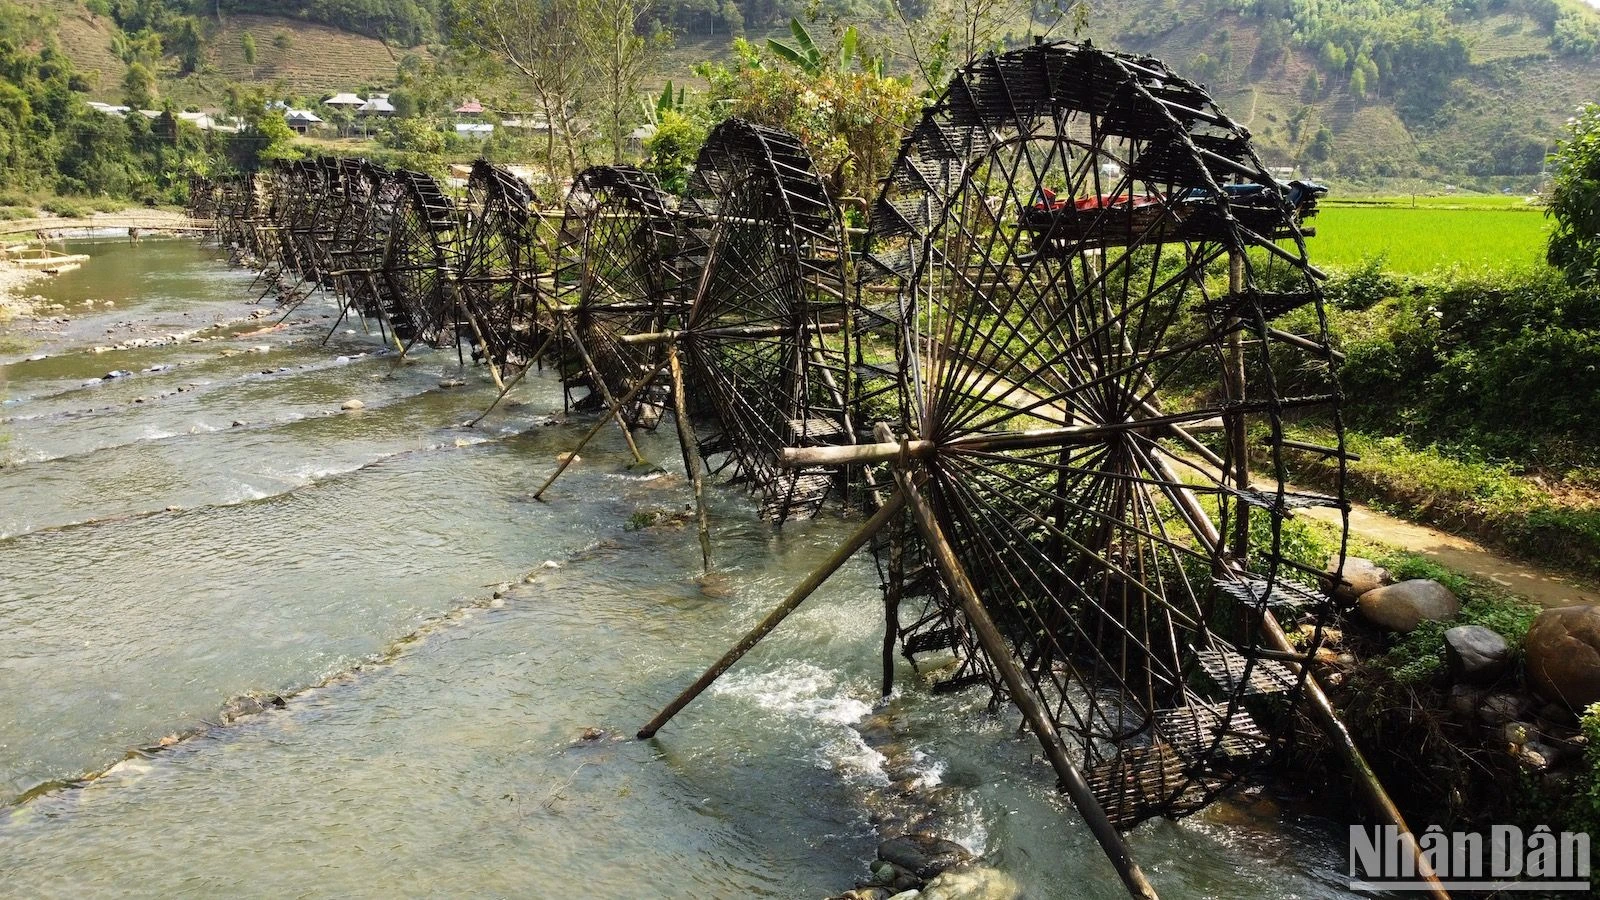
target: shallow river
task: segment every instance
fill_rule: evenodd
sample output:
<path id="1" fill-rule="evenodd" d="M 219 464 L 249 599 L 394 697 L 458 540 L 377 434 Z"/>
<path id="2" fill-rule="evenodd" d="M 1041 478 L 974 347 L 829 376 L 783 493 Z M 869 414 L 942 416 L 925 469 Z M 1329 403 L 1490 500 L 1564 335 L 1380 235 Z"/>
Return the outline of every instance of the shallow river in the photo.
<path id="1" fill-rule="evenodd" d="M 400 363 L 357 324 L 333 325 L 333 301 L 315 298 L 276 330 L 247 273 L 190 240 L 80 243 L 91 263 L 37 286 L 58 320 L 0 325 L 0 671 L 0 895 L 371 896 L 828 897 L 865 876 L 877 839 L 867 799 L 886 788 L 885 760 L 854 727 L 874 712 L 881 605 L 869 561 L 856 559 L 713 690 L 648 743 L 613 739 L 631 733 L 759 618 L 851 528 L 830 517 L 771 531 L 737 489 L 717 489 L 713 500 L 717 574 L 702 581 L 692 530 L 625 527 L 636 510 L 681 509 L 688 497 L 668 428 L 641 443 L 669 472 L 630 470 L 620 437 L 608 429 L 540 503 L 530 496 L 588 422 L 564 423 L 556 380 L 531 376 L 478 427 L 464 428 L 494 397 L 486 374 L 437 351 Z M 932 698 L 906 667 L 891 710 L 900 756 L 913 761 L 946 833 L 1016 879 L 1027 897 L 1123 897 L 1114 874 L 1011 716 L 989 717 L 980 695 Z M 1259 806 L 1140 826 L 1130 841 L 1164 897 L 1343 897 L 1343 843 L 1331 821 L 1258 815 Z M 286 696 L 285 705 L 222 724 L 224 704 L 244 693 Z"/>

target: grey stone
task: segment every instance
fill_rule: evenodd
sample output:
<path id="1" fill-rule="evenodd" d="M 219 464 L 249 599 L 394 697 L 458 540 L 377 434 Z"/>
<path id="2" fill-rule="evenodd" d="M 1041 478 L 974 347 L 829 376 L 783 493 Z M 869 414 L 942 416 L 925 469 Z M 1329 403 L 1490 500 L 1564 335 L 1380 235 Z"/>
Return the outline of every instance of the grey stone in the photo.
<path id="1" fill-rule="evenodd" d="M 1465 625 L 1448 629 L 1444 634 L 1446 663 L 1454 681 L 1472 684 L 1489 684 L 1502 677 L 1509 668 L 1512 656 L 1510 647 L 1505 638 L 1489 628 L 1479 625 Z"/>
<path id="2" fill-rule="evenodd" d="M 1336 583 L 1332 577 L 1338 564 L 1338 556 L 1329 556 L 1324 568 L 1328 575 L 1326 582 L 1331 588 L 1331 594 L 1335 600 L 1347 604 L 1354 604 L 1360 596 L 1370 591 L 1394 583 L 1388 570 L 1367 559 L 1359 557 L 1346 557 L 1340 575 L 1340 580 Z"/>
<path id="3" fill-rule="evenodd" d="M 948 868 L 971 859 L 971 853 L 960 844 L 930 835 L 914 833 L 905 835 L 881 843 L 878 849 L 878 857 L 925 879 L 931 877 Z"/>
<path id="4" fill-rule="evenodd" d="M 348 411 L 353 410 L 358 410 L 364 408 L 364 403 L 358 399 L 351 399 L 346 401 L 341 405 L 341 409 Z"/>
<path id="5" fill-rule="evenodd" d="M 1490 694 L 1483 699 L 1478 711 L 1479 719 L 1486 725 L 1493 727 L 1501 726 L 1520 718 L 1530 705 L 1527 697 L 1516 693 L 1503 691 Z"/>
<path id="6" fill-rule="evenodd" d="M 1527 679 L 1530 685 L 1546 699 L 1561 704 L 1573 712 L 1580 712 L 1587 706 L 1600 700 L 1600 608 L 1585 605 L 1543 610 L 1536 618 L 1524 643 Z"/>
<path id="7" fill-rule="evenodd" d="M 1452 686 L 1446 699 L 1447 707 L 1453 715 L 1462 720 L 1471 720 L 1477 712 L 1483 700 L 1485 692 L 1481 689 L 1470 685 L 1458 684 Z"/>
<path id="8" fill-rule="evenodd" d="M 1429 579 L 1416 579 L 1373 589 L 1360 595 L 1358 602 L 1361 613 L 1369 621 L 1396 632 L 1407 633 L 1414 631 L 1423 621 L 1448 621 L 1460 611 L 1460 602 L 1451 591 L 1436 581 Z"/>

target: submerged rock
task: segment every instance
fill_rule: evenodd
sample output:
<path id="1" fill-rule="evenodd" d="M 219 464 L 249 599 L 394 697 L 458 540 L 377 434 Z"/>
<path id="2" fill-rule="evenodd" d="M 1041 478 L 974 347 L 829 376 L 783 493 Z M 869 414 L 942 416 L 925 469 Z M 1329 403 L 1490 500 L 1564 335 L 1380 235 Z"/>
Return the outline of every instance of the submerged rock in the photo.
<path id="1" fill-rule="evenodd" d="M 244 717 L 257 714 L 272 708 L 280 709 L 286 707 L 286 702 L 280 695 L 244 694 L 230 699 L 224 704 L 219 712 L 219 718 L 225 725 Z"/>
<path id="2" fill-rule="evenodd" d="M 358 399 L 351 399 L 346 401 L 341 405 L 341 409 L 347 411 L 359 410 L 364 408 L 364 403 Z"/>
<path id="3" fill-rule="evenodd" d="M 1600 608 L 1585 605 L 1543 610 L 1536 618 L 1524 643 L 1527 677 L 1531 686 L 1547 699 L 1559 703 L 1575 713 L 1600 699 Z"/>
<path id="4" fill-rule="evenodd" d="M 925 879 L 930 878 L 949 868 L 972 859 L 972 854 L 961 844 L 928 834 L 912 833 L 880 843 L 878 850 L 879 858 Z"/>
<path id="5" fill-rule="evenodd" d="M 1446 663 L 1454 681 L 1471 684 L 1486 684 L 1494 682 L 1506 673 L 1511 663 L 1511 650 L 1505 638 L 1489 628 L 1479 625 L 1466 625 L 1448 629 L 1444 634 Z"/>
<path id="6" fill-rule="evenodd" d="M 1424 621 L 1448 621 L 1460 612 L 1460 602 L 1450 590 L 1432 579 L 1416 579 L 1373 589 L 1362 594 L 1358 602 L 1361 613 L 1367 620 L 1396 632 L 1411 633 Z"/>

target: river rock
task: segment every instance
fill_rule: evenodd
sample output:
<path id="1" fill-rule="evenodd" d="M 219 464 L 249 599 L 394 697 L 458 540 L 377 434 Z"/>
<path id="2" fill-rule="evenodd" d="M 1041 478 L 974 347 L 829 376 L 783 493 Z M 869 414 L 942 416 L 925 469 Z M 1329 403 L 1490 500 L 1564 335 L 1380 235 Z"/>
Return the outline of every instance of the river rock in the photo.
<path id="1" fill-rule="evenodd" d="M 1456 682 L 1472 684 L 1489 684 L 1503 676 L 1510 666 L 1511 650 L 1505 638 L 1489 628 L 1479 625 L 1466 625 L 1448 629 L 1444 634 L 1446 662 L 1451 675 Z"/>
<path id="2" fill-rule="evenodd" d="M 1469 721 L 1476 715 L 1484 696 L 1483 689 L 1470 685 L 1457 683 L 1451 687 L 1446 699 L 1446 707 L 1458 720 Z"/>
<path id="3" fill-rule="evenodd" d="M 1345 604 L 1354 604 L 1364 593 L 1394 583 L 1388 570 L 1367 559 L 1359 557 L 1346 557 L 1340 576 L 1340 580 L 1336 585 L 1333 578 L 1338 562 L 1338 556 L 1328 556 L 1325 567 L 1328 576 L 1325 580 L 1335 600 Z"/>
<path id="4" fill-rule="evenodd" d="M 1445 621 L 1454 617 L 1460 610 L 1460 602 L 1450 590 L 1432 579 L 1416 579 L 1376 588 L 1360 595 L 1358 602 L 1361 613 L 1367 620 L 1390 630 L 1402 633 L 1412 633 L 1423 621 Z"/>
<path id="5" fill-rule="evenodd" d="M 1486 725 L 1493 727 L 1502 726 L 1520 718 L 1532 704 L 1526 696 L 1508 691 L 1500 691 L 1486 695 L 1478 709 L 1478 718 Z"/>
<path id="6" fill-rule="evenodd" d="M 351 399 L 346 401 L 341 405 L 341 409 L 346 411 L 359 410 L 364 408 L 364 403 L 358 399 Z"/>
<path id="7" fill-rule="evenodd" d="M 922 889 L 921 896 L 924 900 L 1014 900 L 1023 894 L 1021 886 L 1010 876 L 998 870 L 982 866 L 962 866 L 945 872 L 933 879 Z"/>
<path id="8" fill-rule="evenodd" d="M 946 869 L 971 859 L 973 855 L 960 844 L 928 834 L 912 833 L 880 843 L 878 850 L 879 858 L 915 874 L 922 879 L 930 878 Z"/>
<path id="9" fill-rule="evenodd" d="M 1524 643 L 1527 677 L 1531 686 L 1547 699 L 1565 705 L 1570 711 L 1577 712 L 1600 700 L 1600 608 L 1585 605 L 1543 610 L 1536 618 Z"/>

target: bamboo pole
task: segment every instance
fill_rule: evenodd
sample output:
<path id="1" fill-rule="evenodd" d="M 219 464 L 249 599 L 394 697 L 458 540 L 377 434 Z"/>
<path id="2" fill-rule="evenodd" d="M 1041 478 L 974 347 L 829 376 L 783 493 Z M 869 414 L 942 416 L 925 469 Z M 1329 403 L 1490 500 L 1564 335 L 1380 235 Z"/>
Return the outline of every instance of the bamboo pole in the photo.
<path id="1" fill-rule="evenodd" d="M 1246 399 L 1245 365 L 1239 319 L 1231 316 L 1227 322 L 1228 331 L 1227 346 L 1222 382 L 1228 399 L 1241 403 Z M 1242 492 L 1250 489 L 1248 466 L 1247 427 L 1242 409 L 1224 417 L 1229 450 L 1233 460 L 1232 478 L 1237 489 Z M 1241 496 L 1234 501 L 1234 516 L 1231 549 L 1234 558 L 1240 567 L 1247 565 L 1249 548 L 1249 505 Z M 1236 300 L 1243 294 L 1245 257 L 1242 249 L 1234 248 L 1229 251 L 1229 280 L 1230 300 Z"/>
<path id="2" fill-rule="evenodd" d="M 1067 793 L 1117 871 L 1131 897 L 1156 899 L 1156 892 L 1131 855 L 1129 848 L 1098 802 L 1083 775 L 1069 757 L 1054 724 L 1031 686 L 1015 663 L 1008 645 L 988 614 L 931 509 L 905 471 L 897 466 L 893 472 L 911 512 L 949 587 L 960 602 L 965 615 L 986 655 L 1004 680 L 1011 698 L 1034 732 L 1063 789 Z"/>
<path id="3" fill-rule="evenodd" d="M 611 416 L 621 430 L 636 464 L 642 464 L 646 462 L 635 442 L 630 428 L 622 415 L 623 404 L 618 404 L 607 386 L 603 375 L 594 363 L 571 319 L 566 319 L 564 323 L 596 390 L 611 410 Z"/>
<path id="4" fill-rule="evenodd" d="M 488 344 L 481 329 L 466 302 L 458 283 L 452 280 L 451 284 L 458 308 L 467 320 L 477 340 L 479 346 L 484 348 L 484 360 L 498 389 L 503 392 L 506 388 L 498 366 L 494 361 Z M 459 351 L 459 337 L 457 343 Z"/>
<path id="5" fill-rule="evenodd" d="M 639 740 L 651 738 L 669 721 L 775 628 L 894 517 L 905 505 L 905 496 L 897 492 L 870 518 L 824 561 L 793 589 L 775 609 L 637 733 Z"/>
<path id="6" fill-rule="evenodd" d="M 692 483 L 696 507 L 697 530 L 702 553 L 704 571 L 710 572 L 711 567 L 711 550 L 708 513 L 705 500 L 703 467 L 698 449 L 698 444 L 688 418 L 686 391 L 676 345 L 670 345 L 668 354 L 674 399 L 675 413 L 674 418 L 686 467 Z"/>
<path id="7" fill-rule="evenodd" d="M 535 360 L 539 359 L 554 339 L 553 330 L 529 359 L 527 363 L 499 393 L 493 402 L 475 419 L 468 423 L 468 427 L 474 427 L 488 415 L 530 371 Z"/>
<path id="8" fill-rule="evenodd" d="M 600 416 L 573 450 L 561 460 L 557 468 L 533 496 L 542 501 L 542 495 L 577 457 L 579 453 L 607 423 L 609 416 Z M 637 384 L 619 403 L 615 409 L 628 403 L 666 367 L 666 363 L 662 362 Z"/>

